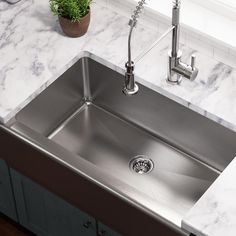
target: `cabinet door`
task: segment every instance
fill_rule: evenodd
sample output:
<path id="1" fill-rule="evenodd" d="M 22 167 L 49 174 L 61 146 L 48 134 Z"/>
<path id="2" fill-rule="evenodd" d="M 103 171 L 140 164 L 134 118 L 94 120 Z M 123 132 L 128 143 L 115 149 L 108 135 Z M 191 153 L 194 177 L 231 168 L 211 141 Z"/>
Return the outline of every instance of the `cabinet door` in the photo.
<path id="1" fill-rule="evenodd" d="M 31 231 L 38 235 L 43 236 L 96 236 L 96 223 L 95 219 L 91 217 L 45 189 L 31 180 L 23 176 L 17 172 L 13 170 L 11 170 L 13 181 L 13 186 L 16 200 L 17 204 L 17 208 L 19 216 L 19 222 Z"/>
<path id="2" fill-rule="evenodd" d="M 9 169 L 5 162 L 6 161 L 4 161 L 0 159 L 0 212 L 1 212 L 12 219 L 16 221 L 17 221 L 17 217 L 16 213 L 15 204 L 10 178 Z"/>
<path id="3" fill-rule="evenodd" d="M 109 227 L 105 225 L 100 222 L 98 222 L 98 235 L 101 236 L 121 236 L 123 235 L 119 234 L 113 230 L 109 228 Z"/>

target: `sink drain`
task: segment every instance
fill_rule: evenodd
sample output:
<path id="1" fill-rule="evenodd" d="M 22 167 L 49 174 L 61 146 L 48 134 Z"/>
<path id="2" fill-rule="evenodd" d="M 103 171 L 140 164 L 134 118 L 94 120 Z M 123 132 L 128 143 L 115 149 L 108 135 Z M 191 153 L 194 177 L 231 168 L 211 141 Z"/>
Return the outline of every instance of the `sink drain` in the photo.
<path id="1" fill-rule="evenodd" d="M 154 166 L 154 165 L 153 161 L 145 156 L 136 156 L 135 158 L 130 161 L 130 169 L 136 173 L 141 174 L 145 174 L 149 173 L 153 170 Z"/>

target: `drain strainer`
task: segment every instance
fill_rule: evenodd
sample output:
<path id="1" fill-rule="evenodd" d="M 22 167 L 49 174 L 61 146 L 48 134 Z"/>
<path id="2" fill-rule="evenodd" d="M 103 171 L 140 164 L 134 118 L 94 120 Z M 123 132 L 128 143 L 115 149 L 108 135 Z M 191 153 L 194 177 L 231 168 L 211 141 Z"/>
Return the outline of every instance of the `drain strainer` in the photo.
<path id="1" fill-rule="evenodd" d="M 136 156 L 135 158 L 130 161 L 130 169 L 135 172 L 139 174 L 145 174 L 149 173 L 153 170 L 154 166 L 154 165 L 153 161 L 145 156 L 141 155 L 140 156 Z"/>

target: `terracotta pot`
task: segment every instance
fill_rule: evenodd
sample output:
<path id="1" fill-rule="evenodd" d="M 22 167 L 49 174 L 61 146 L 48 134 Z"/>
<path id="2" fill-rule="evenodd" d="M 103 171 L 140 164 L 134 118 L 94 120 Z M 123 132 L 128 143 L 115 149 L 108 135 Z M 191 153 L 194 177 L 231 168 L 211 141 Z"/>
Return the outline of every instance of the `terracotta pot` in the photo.
<path id="1" fill-rule="evenodd" d="M 89 26 L 90 20 L 90 9 L 89 12 L 84 17 L 83 16 L 79 22 L 70 22 L 72 21 L 66 18 L 60 17 L 59 18 L 59 22 L 63 31 L 65 34 L 66 35 L 70 37 L 80 37 L 84 35 L 87 31 Z"/>

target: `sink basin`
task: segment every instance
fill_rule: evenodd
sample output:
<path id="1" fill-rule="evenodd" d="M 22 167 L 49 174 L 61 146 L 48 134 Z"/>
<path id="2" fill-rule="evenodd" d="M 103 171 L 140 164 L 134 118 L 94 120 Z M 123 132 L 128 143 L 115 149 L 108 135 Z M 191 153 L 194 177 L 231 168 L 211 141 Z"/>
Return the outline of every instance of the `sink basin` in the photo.
<path id="1" fill-rule="evenodd" d="M 236 134 L 214 122 L 152 90 L 139 84 L 140 90 L 136 96 L 128 97 L 122 94 L 123 75 L 116 72 L 88 57 L 84 57 L 77 62 L 26 107 L 18 113 L 13 122 L 9 124 L 11 129 L 34 141 L 43 148 L 43 144 L 36 140 L 36 136 L 43 140 L 48 140 L 48 144 L 67 150 L 74 158 L 72 163 L 69 158 L 64 157 L 63 163 L 70 164 L 71 168 L 81 170 L 90 178 L 104 186 L 110 191 L 114 192 L 149 211 L 174 225 L 180 227 L 182 218 L 198 200 L 235 156 L 236 152 Z M 85 166 L 91 166 L 99 172 L 97 176 L 87 170 Z"/>

